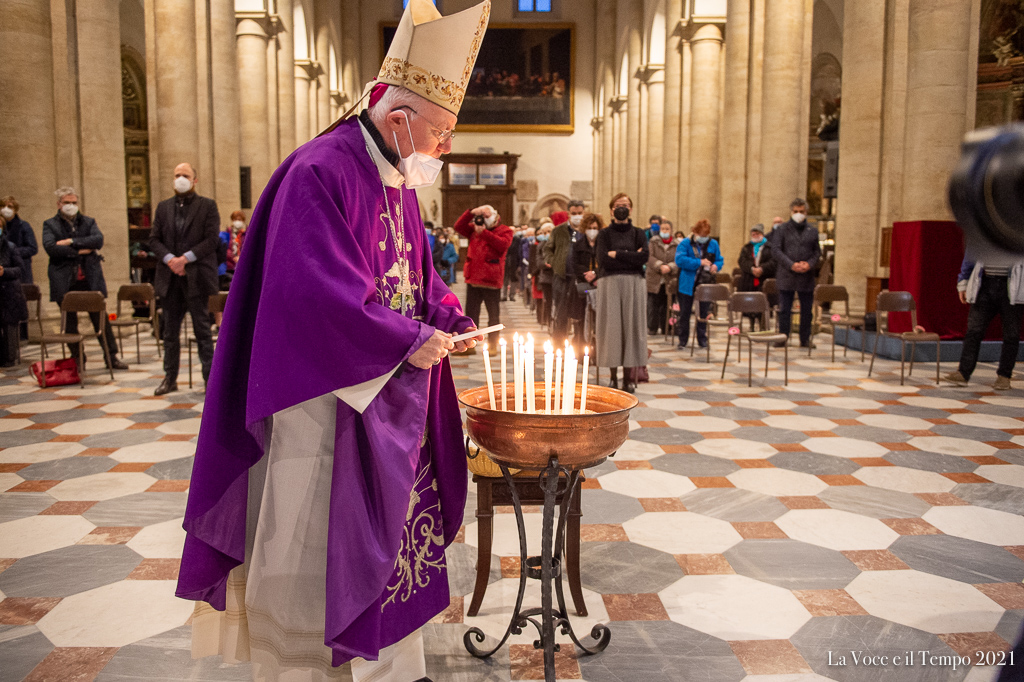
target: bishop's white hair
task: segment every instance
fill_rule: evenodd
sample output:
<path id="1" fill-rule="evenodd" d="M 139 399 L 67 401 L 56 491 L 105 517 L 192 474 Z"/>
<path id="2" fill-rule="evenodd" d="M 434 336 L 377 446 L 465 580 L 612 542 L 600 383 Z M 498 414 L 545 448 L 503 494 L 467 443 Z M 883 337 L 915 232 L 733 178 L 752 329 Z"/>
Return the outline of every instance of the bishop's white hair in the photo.
<path id="1" fill-rule="evenodd" d="M 389 86 L 379 101 L 368 109 L 370 119 L 379 130 L 383 130 L 386 116 L 397 108 L 407 106 L 417 111 L 428 101 L 406 88 L 395 86 Z"/>

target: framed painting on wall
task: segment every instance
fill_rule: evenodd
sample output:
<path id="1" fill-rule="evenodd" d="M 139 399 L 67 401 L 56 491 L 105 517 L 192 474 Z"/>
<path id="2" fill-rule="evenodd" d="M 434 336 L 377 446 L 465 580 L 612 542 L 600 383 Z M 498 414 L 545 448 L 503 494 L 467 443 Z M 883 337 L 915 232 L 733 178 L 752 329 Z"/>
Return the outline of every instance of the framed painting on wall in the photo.
<path id="1" fill-rule="evenodd" d="M 574 129 L 574 69 L 575 25 L 567 23 L 517 25 L 498 24 L 489 26 L 467 88 L 457 127 L 458 132 L 545 132 L 572 133 Z M 397 23 L 381 24 L 382 55 L 386 54 L 397 28 Z"/>

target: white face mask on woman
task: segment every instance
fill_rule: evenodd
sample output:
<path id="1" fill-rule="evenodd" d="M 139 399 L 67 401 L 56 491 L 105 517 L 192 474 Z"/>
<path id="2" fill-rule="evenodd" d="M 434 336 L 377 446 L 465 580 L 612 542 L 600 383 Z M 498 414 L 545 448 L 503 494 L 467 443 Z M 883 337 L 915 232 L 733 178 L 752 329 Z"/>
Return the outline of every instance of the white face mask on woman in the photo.
<path id="1" fill-rule="evenodd" d="M 10 206 L 6 206 L 0 209 L 0 214 L 5 220 L 10 221 L 15 215 L 14 211 Z"/>
<path id="2" fill-rule="evenodd" d="M 237 230 L 241 230 L 244 226 L 244 222 L 242 221 L 237 220 L 232 222 L 232 227 Z"/>
<path id="3" fill-rule="evenodd" d="M 410 145 L 414 151 L 408 156 L 401 157 L 398 168 L 405 180 L 406 188 L 413 189 L 429 186 L 434 183 L 443 165 L 441 160 L 416 151 L 408 115 L 403 111 L 407 128 L 409 135 Z M 399 149 L 397 135 L 393 132 L 396 150 Z"/>
<path id="4" fill-rule="evenodd" d="M 598 229 L 589 229 L 585 231 L 585 233 L 588 239 L 592 241 L 595 240 L 598 233 Z"/>

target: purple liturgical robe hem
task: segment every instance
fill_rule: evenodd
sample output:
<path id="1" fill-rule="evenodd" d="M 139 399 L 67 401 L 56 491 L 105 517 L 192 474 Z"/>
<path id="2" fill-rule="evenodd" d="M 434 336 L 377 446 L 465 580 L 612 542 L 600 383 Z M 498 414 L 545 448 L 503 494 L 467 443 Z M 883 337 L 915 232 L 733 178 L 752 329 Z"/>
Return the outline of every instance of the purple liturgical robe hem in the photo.
<path id="1" fill-rule="evenodd" d="M 384 188 L 355 118 L 295 151 L 275 172 L 254 211 L 224 316 L 207 391 L 184 524 L 187 533 L 176 594 L 224 610 L 227 573 L 245 560 L 248 469 L 264 456 L 264 421 L 276 413 L 317 397 L 385 375 L 416 351 L 436 329 L 458 334 L 473 325 L 434 270 L 414 190 Z M 409 365 L 401 375 L 390 379 L 362 415 L 339 400 L 328 531 L 325 639 L 337 666 L 355 655 L 374 660 L 380 649 L 400 640 L 448 605 L 447 578 L 421 586 L 419 599 L 385 601 L 398 570 L 415 504 L 426 500 L 417 486 L 423 480 L 440 507 L 432 537 L 441 550 L 452 542 L 461 524 L 467 485 L 460 415 L 448 360 L 426 371 Z"/>

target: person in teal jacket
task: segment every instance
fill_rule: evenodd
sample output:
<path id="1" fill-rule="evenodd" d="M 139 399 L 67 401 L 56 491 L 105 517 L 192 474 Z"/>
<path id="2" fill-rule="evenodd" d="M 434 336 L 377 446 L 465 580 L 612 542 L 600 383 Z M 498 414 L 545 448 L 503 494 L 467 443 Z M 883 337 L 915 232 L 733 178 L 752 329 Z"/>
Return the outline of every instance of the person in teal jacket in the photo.
<path id="1" fill-rule="evenodd" d="M 713 284 L 716 280 L 716 273 L 725 265 L 718 242 L 710 237 L 710 224 L 705 218 L 693 226 L 690 238 L 682 241 L 676 249 L 675 262 L 679 269 L 679 281 L 677 299 L 679 314 L 676 328 L 679 334 L 678 350 L 686 347 L 690 333 L 690 318 L 693 307 L 693 298 L 695 287 L 701 284 Z M 702 348 L 707 346 L 707 326 L 705 322 L 697 321 L 697 334 L 698 344 Z M 700 303 L 699 318 L 704 320 L 710 312 L 710 303 Z"/>

